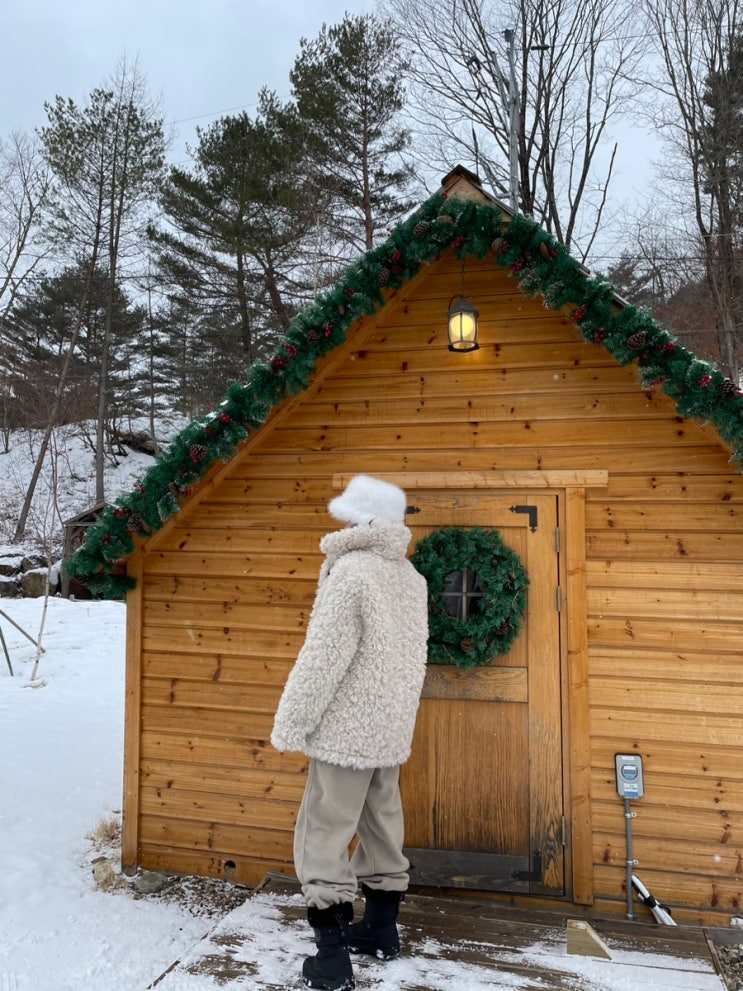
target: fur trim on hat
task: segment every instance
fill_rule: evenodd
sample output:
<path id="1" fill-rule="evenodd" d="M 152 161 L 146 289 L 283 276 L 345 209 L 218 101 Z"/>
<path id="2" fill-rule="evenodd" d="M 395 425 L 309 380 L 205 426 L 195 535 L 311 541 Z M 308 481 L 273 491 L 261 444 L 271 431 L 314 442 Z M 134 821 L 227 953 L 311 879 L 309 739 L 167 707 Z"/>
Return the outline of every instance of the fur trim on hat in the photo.
<path id="1" fill-rule="evenodd" d="M 329 514 L 342 522 L 360 525 L 367 524 L 376 519 L 397 523 L 404 522 L 407 501 L 405 491 L 390 483 L 364 475 L 358 475 L 351 480 L 342 494 L 329 502 L 328 509 Z"/>

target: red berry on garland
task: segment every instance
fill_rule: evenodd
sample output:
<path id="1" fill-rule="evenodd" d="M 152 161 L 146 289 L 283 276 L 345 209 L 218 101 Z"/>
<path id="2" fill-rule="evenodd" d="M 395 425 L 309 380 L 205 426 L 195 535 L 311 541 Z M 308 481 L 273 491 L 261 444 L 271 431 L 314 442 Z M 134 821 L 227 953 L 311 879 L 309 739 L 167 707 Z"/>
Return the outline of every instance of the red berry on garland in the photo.
<path id="1" fill-rule="evenodd" d="M 572 313 L 572 318 L 574 322 L 578 322 L 586 316 L 587 310 L 585 306 L 580 306 Z"/>
<path id="2" fill-rule="evenodd" d="M 297 357 L 298 350 L 295 344 L 289 343 L 284 344 L 284 349 L 287 355 L 291 358 Z"/>
<path id="3" fill-rule="evenodd" d="M 712 376 L 709 374 L 705 374 L 698 379 L 698 383 L 701 387 L 706 388 L 710 384 L 712 380 Z"/>
<path id="4" fill-rule="evenodd" d="M 330 338 L 331 334 L 332 334 L 333 328 L 331 324 L 329 324 L 325 326 L 324 330 L 324 334 L 325 338 Z"/>
<path id="5" fill-rule="evenodd" d="M 595 330 L 593 334 L 593 343 L 597 346 L 601 345 L 606 338 L 607 334 L 605 328 L 601 327 Z"/>
<path id="6" fill-rule="evenodd" d="M 230 417 L 227 413 L 223 412 L 219 414 L 219 418 L 220 422 L 225 423 L 225 424 L 230 422 L 231 418 Z"/>
<path id="7" fill-rule="evenodd" d="M 113 511 L 113 515 L 117 518 L 125 518 L 129 515 L 130 511 L 122 507 L 114 507 Z"/>
<path id="8" fill-rule="evenodd" d="M 275 373 L 285 368 L 286 362 L 284 358 L 280 356 L 272 358 L 271 365 L 271 370 Z"/>
<path id="9" fill-rule="evenodd" d="M 451 247 L 455 249 L 460 247 L 464 243 L 465 239 L 464 236 L 460 235 L 452 241 Z"/>
<path id="10" fill-rule="evenodd" d="M 660 349 L 663 352 L 673 352 L 677 346 L 675 342 L 670 342 L 663 345 Z"/>
<path id="11" fill-rule="evenodd" d="M 649 387 L 654 387 L 663 384 L 665 380 L 665 376 L 661 376 L 656 379 L 649 381 Z"/>

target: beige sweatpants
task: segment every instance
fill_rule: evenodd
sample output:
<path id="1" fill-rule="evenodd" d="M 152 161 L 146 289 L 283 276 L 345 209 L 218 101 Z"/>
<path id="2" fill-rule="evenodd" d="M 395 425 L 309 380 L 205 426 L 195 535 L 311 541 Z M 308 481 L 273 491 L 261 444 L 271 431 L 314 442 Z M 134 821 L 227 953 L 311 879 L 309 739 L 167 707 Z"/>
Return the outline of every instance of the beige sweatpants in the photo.
<path id="1" fill-rule="evenodd" d="M 402 805 L 399 788 L 399 767 L 360 770 L 333 765 L 312 759 L 295 829 L 294 842 L 295 869 L 308 905 L 322 909 L 341 902 L 353 902 L 360 882 L 381 890 L 407 891 L 409 862 L 402 854 L 404 828 Z M 356 833 L 360 841 L 349 860 L 349 846 Z"/>

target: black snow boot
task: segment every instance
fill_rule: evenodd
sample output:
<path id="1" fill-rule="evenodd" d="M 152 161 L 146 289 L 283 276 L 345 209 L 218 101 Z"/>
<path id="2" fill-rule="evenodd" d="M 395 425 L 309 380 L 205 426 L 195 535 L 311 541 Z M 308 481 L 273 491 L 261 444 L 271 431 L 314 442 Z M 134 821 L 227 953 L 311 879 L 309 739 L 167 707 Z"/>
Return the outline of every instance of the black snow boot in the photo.
<path id="1" fill-rule="evenodd" d="M 313 927 L 318 951 L 315 956 L 306 958 L 303 965 L 303 979 L 306 986 L 319 991 L 347 991 L 356 987 L 347 942 L 347 928 L 353 917 L 353 905 L 349 903 L 340 903 L 323 909 L 310 906 L 307 910 L 308 923 Z"/>
<path id="2" fill-rule="evenodd" d="M 400 955 L 400 942 L 396 923 L 400 902 L 404 896 L 404 892 L 373 889 L 362 883 L 362 891 L 365 897 L 365 908 L 363 920 L 349 927 L 348 932 L 348 945 L 352 952 L 369 954 L 383 960 L 392 960 Z"/>

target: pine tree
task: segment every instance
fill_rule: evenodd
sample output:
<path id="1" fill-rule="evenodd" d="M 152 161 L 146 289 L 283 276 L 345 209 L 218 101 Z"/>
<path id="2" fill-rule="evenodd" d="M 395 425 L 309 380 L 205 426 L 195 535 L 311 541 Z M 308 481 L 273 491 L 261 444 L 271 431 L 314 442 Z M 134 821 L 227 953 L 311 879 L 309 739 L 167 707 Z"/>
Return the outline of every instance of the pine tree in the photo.
<path id="1" fill-rule="evenodd" d="M 163 190 L 162 205 L 167 225 L 150 232 L 159 249 L 158 261 L 175 298 L 198 318 L 195 325 L 223 338 L 217 347 L 236 358 L 227 378 L 242 375 L 245 366 L 267 351 L 288 326 L 298 302 L 307 299 L 309 289 L 298 268 L 304 240 L 312 224 L 313 193 L 304 176 L 305 149 L 301 130 L 291 109 L 282 106 L 273 93 L 263 90 L 255 119 L 245 113 L 223 117 L 205 130 L 199 130 L 193 171 L 173 167 Z"/>
<path id="2" fill-rule="evenodd" d="M 107 416 L 109 356 L 116 288 L 123 259 L 134 246 L 142 249 L 148 211 L 160 182 L 166 153 L 162 122 L 146 92 L 146 84 L 136 65 L 122 61 L 104 87 L 96 87 L 83 107 L 60 96 L 45 106 L 49 124 L 40 130 L 44 156 L 56 182 L 49 218 L 49 232 L 65 249 L 89 261 L 89 275 L 100 268 L 107 280 L 108 292 L 102 341 L 99 356 L 99 388 L 96 433 L 96 501 L 104 502 L 105 421 Z M 81 309 L 91 288 L 87 282 L 80 301 Z"/>
<path id="3" fill-rule="evenodd" d="M 97 413 L 101 359 L 109 313 L 111 326 L 109 422 L 123 408 L 136 412 L 133 383 L 137 373 L 137 362 L 132 355 L 140 353 L 144 311 L 132 303 L 120 285 L 116 285 L 111 296 L 108 274 L 99 267 L 89 280 L 89 262 L 84 259 L 54 276 L 43 277 L 18 300 L 10 315 L 14 329 L 12 363 L 9 369 L 18 425 L 40 428 L 45 426 L 52 415 L 49 405 L 75 331 L 79 325 L 78 340 L 66 378 L 62 401 L 54 416 L 54 426 L 73 420 L 95 420 Z M 90 280 L 89 292 L 83 292 Z"/>
<path id="4" fill-rule="evenodd" d="M 314 41 L 304 39 L 290 76 L 299 117 L 309 130 L 316 181 L 328 201 L 328 217 L 334 241 L 345 245 L 351 257 L 374 246 L 412 205 L 406 196 L 413 177 L 402 156 L 410 143 L 409 132 L 399 124 L 404 102 L 404 88 L 397 71 L 398 46 L 391 26 L 370 15 L 346 16 L 340 25 L 325 27 Z"/>

